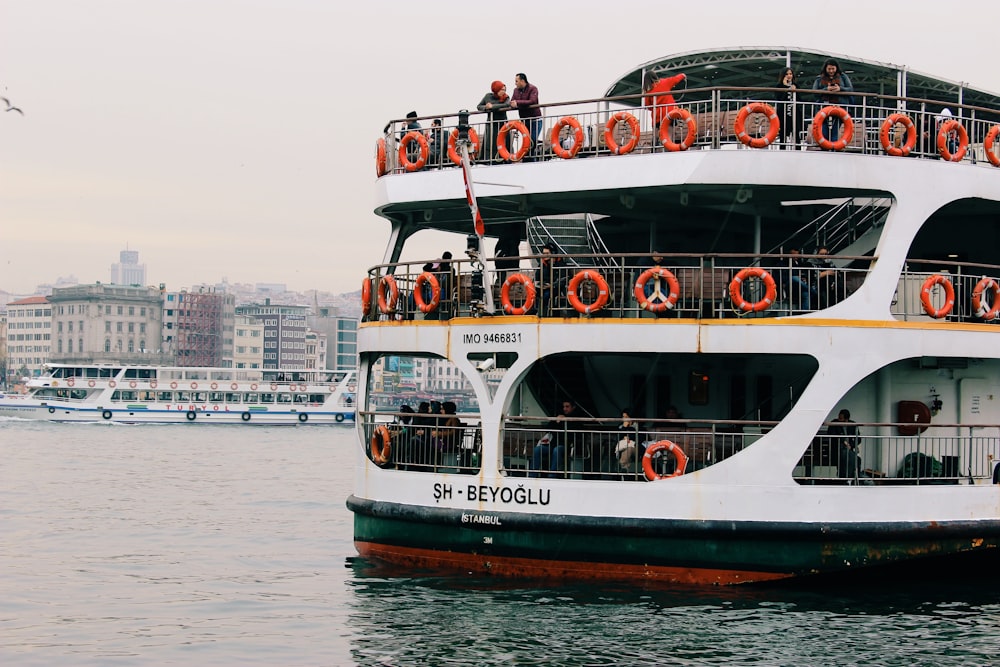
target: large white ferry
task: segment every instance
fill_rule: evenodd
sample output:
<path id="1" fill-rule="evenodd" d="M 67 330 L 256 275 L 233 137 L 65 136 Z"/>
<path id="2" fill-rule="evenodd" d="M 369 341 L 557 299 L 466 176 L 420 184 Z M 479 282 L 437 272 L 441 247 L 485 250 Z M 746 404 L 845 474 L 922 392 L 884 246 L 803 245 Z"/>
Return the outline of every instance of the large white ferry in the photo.
<path id="1" fill-rule="evenodd" d="M 258 425 L 331 424 L 355 419 L 355 371 L 237 369 L 227 368 L 142 366 L 106 364 L 86 365 L 50 363 L 41 375 L 27 380 L 25 393 L 0 393 L 0 416 L 67 422 L 182 423 L 242 424 Z"/>
<path id="2" fill-rule="evenodd" d="M 594 100 L 544 106 L 541 145 L 526 147 L 530 127 L 513 119 L 489 129 L 482 114 L 444 116 L 450 152 L 436 156 L 420 133 L 405 134 L 396 148 L 401 121 L 378 143 L 376 212 L 392 224 L 385 257 L 363 281 L 365 317 L 357 335 L 361 360 L 356 481 L 351 498 L 356 546 L 361 556 L 397 565 L 522 577 L 637 579 L 726 584 L 903 565 L 939 570 L 943 559 L 1000 563 L 1000 344 L 1000 156 L 1000 97 L 969 85 L 878 62 L 794 48 L 742 48 L 681 54 L 634 67 Z M 372 399 L 385 385 L 387 361 L 432 358 L 472 384 L 479 410 L 452 417 L 384 408 Z M 455 234 L 451 264 L 400 261 L 409 237 L 425 228 Z M 659 129 L 641 92 L 647 77 L 686 74 Z M 831 99 L 809 89 L 830 57 L 855 89 Z M 495 262 L 493 241 L 520 248 L 519 259 Z M 786 65 L 799 76 L 796 91 L 773 88 Z M 492 165 L 477 142 L 486 135 L 498 141 Z M 473 234 L 471 205 L 482 215 L 486 240 Z M 463 146 L 474 160 L 462 167 Z"/>

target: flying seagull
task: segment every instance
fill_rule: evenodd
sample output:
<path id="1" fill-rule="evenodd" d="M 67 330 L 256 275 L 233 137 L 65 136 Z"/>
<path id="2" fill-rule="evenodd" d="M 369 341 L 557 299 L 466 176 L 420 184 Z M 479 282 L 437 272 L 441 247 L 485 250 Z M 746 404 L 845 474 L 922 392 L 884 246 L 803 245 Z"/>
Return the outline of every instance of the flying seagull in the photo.
<path id="1" fill-rule="evenodd" d="M 7 107 L 5 111 L 9 112 L 10 111 L 15 111 L 22 115 L 24 115 L 23 111 L 19 108 L 12 105 L 8 99 L 4 97 L 0 97 L 0 99 L 4 102 Z"/>

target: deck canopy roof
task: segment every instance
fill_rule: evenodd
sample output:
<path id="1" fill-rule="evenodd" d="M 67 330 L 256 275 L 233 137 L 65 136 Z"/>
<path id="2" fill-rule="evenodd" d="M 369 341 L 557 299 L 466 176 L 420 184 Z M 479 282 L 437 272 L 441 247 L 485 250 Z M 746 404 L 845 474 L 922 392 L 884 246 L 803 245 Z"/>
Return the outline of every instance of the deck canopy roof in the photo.
<path id="1" fill-rule="evenodd" d="M 965 83 L 936 77 L 911 70 L 904 66 L 861 59 L 827 52 L 790 47 L 734 47 L 676 54 L 642 64 L 623 75 L 606 90 L 605 97 L 636 95 L 642 93 L 642 83 L 647 73 L 670 75 L 683 72 L 687 75 L 686 88 L 700 88 L 720 86 L 749 86 L 772 87 L 776 85 L 779 72 L 786 65 L 794 68 L 800 87 L 810 88 L 826 59 L 833 57 L 849 76 L 856 91 L 938 101 L 944 104 L 964 104 L 1000 110 L 1000 96 Z M 640 98 L 635 98 L 621 102 L 630 106 L 639 106 Z"/>

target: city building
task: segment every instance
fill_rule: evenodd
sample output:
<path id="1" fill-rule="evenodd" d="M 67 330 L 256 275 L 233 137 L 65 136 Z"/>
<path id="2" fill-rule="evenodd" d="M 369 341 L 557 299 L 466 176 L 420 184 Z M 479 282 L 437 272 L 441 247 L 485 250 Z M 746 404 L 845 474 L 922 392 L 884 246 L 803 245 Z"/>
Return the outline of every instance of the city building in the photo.
<path id="1" fill-rule="evenodd" d="M 308 310 L 307 306 L 271 304 L 270 299 L 265 299 L 265 304 L 249 304 L 236 307 L 236 314 L 250 317 L 264 324 L 264 369 L 294 369 L 306 367 L 306 317 Z"/>
<path id="2" fill-rule="evenodd" d="M 34 296 L 10 302 L 7 306 L 7 349 L 8 357 L 7 372 L 8 386 L 12 386 L 22 377 L 40 375 L 43 364 L 49 360 L 52 328 L 52 307 L 48 298 L 41 296 Z"/>
<path id="3" fill-rule="evenodd" d="M 345 317 L 338 315 L 336 308 L 326 307 L 317 307 L 315 315 L 307 316 L 307 324 L 311 330 L 324 333 L 327 338 L 329 349 L 325 366 L 331 370 L 357 370 L 358 366 L 357 345 L 357 331 L 358 321 L 356 317 Z"/>
<path id="4" fill-rule="evenodd" d="M 112 264 L 111 269 L 111 283 L 119 285 L 134 286 L 142 286 L 146 285 L 146 264 L 139 264 L 139 252 L 132 250 L 122 250 L 120 253 L 120 262 Z"/>
<path id="5" fill-rule="evenodd" d="M 252 317 L 243 315 L 235 315 L 233 366 L 235 368 L 258 369 L 263 367 L 264 355 L 264 324 Z"/>
<path id="6" fill-rule="evenodd" d="M 173 355 L 175 366 L 196 366 L 229 367 L 233 361 L 235 314 L 235 296 L 209 287 L 199 287 L 190 291 L 164 292 L 163 299 L 164 319 L 163 344 Z"/>

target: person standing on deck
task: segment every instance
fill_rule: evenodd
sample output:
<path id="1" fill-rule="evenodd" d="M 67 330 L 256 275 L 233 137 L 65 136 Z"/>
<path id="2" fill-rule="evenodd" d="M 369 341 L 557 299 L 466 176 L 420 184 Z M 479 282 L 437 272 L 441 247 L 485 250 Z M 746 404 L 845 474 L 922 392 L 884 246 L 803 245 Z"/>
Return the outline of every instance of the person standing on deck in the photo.
<path id="1" fill-rule="evenodd" d="M 840 106 L 853 104 L 853 96 L 845 94 L 854 90 L 849 77 L 840 68 L 839 63 L 834 59 L 830 58 L 825 61 L 820 75 L 816 77 L 812 89 L 825 91 L 817 96 L 826 105 Z M 840 118 L 830 116 L 821 128 L 823 137 L 832 142 L 837 142 L 842 122 Z"/>
<path id="2" fill-rule="evenodd" d="M 487 162 L 495 162 L 499 160 L 496 142 L 500 128 L 507 120 L 507 110 L 511 108 L 510 99 L 507 94 L 505 84 L 498 80 L 491 83 L 491 91 L 485 95 L 477 106 L 477 110 L 487 112 L 487 121 L 483 141 L 483 160 Z"/>
<path id="3" fill-rule="evenodd" d="M 647 80 L 646 93 L 643 99 L 643 104 L 651 109 L 654 132 L 658 133 L 660 124 L 666 117 L 668 112 L 676 106 L 675 99 L 670 92 L 677 84 L 686 79 L 684 72 L 670 77 L 661 78 L 656 75 L 651 74 Z"/>
<path id="4" fill-rule="evenodd" d="M 538 88 L 534 85 L 529 83 L 525 73 L 517 73 L 515 77 L 515 89 L 511 99 L 510 106 L 518 111 L 519 118 L 525 122 L 531 138 L 531 150 L 529 155 L 536 155 L 540 154 L 539 138 L 542 126 L 542 111 L 538 108 L 539 98 Z"/>

